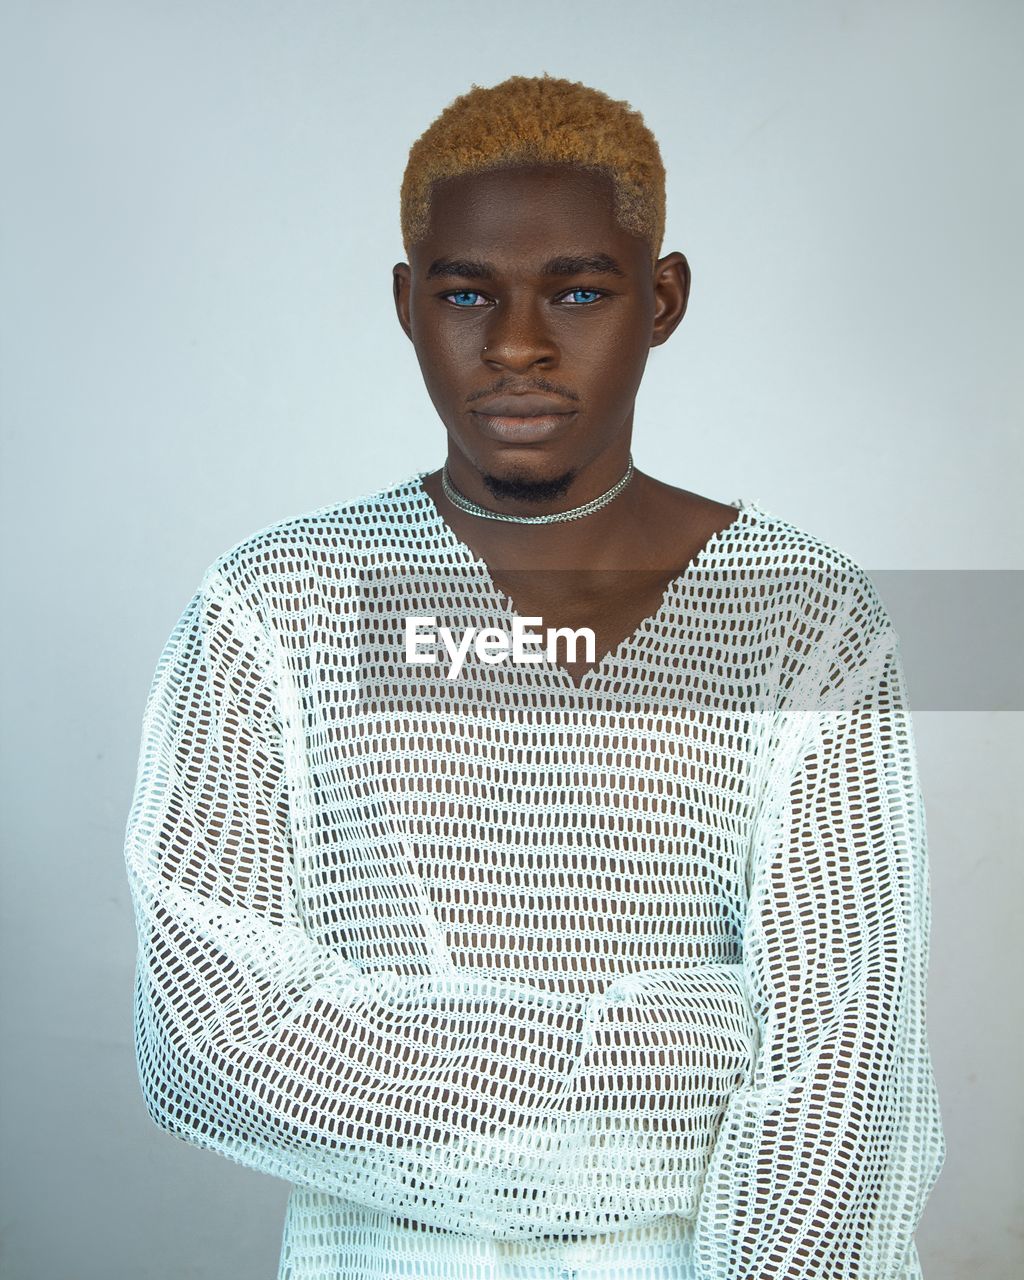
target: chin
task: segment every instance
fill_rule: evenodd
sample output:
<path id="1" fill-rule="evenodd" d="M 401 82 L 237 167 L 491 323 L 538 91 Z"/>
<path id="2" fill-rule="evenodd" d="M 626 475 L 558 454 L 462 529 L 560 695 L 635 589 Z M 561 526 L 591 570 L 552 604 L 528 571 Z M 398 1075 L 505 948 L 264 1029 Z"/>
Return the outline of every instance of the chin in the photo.
<path id="1" fill-rule="evenodd" d="M 544 465 L 544 460 L 538 459 L 537 465 L 532 466 L 518 462 L 502 467 L 494 468 L 490 464 L 481 470 L 481 476 L 488 491 L 497 499 L 542 503 L 564 496 L 569 490 L 576 473 L 575 469 L 566 469 L 562 466 Z"/>

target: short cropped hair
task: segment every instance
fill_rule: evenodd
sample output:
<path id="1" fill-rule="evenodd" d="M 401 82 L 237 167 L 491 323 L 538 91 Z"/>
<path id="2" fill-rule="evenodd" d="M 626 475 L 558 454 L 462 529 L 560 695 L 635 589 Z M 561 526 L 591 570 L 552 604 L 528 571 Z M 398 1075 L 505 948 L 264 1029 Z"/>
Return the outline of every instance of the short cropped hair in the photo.
<path id="1" fill-rule="evenodd" d="M 411 147 L 401 187 L 401 229 L 406 252 L 427 234 L 433 183 L 468 173 L 538 164 L 565 164 L 606 174 L 613 184 L 615 217 L 620 226 L 648 241 L 653 262 L 659 255 L 665 223 L 665 173 L 657 141 L 640 114 L 628 104 L 580 83 L 545 75 L 538 77 L 514 76 L 491 88 L 475 86 L 449 104 Z"/>

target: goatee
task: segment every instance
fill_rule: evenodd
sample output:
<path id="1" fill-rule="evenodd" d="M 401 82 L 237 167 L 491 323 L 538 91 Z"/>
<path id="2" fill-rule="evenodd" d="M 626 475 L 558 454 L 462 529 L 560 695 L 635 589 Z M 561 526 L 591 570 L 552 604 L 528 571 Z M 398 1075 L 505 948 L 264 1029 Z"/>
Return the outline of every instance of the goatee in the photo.
<path id="1" fill-rule="evenodd" d="M 482 478 L 489 492 L 497 499 L 504 501 L 516 501 L 530 503 L 543 503 L 565 495 L 577 473 L 574 468 L 559 476 L 549 479 L 537 480 L 515 477 L 501 477 L 487 473 L 482 473 Z"/>

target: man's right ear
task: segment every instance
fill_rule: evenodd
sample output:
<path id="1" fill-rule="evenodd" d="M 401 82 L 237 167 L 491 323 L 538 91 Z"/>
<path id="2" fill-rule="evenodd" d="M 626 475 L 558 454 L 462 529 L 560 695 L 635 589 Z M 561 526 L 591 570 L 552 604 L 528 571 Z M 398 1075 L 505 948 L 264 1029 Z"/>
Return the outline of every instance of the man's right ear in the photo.
<path id="1" fill-rule="evenodd" d="M 411 280 L 411 269 L 407 263 L 401 262 L 395 265 L 393 269 L 393 291 L 396 313 L 400 324 L 407 337 L 411 340 L 410 298 Z"/>

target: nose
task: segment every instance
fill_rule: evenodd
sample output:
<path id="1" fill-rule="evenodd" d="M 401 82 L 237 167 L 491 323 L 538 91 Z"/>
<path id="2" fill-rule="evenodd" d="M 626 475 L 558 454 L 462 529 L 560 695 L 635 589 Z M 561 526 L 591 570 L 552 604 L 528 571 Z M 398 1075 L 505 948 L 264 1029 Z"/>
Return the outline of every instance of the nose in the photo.
<path id="1" fill-rule="evenodd" d="M 521 302 L 508 301 L 494 308 L 485 332 L 484 345 L 480 353 L 482 361 L 493 369 L 505 369 L 522 372 L 534 367 L 550 369 L 558 364 L 558 347 L 539 309 L 525 300 Z"/>

